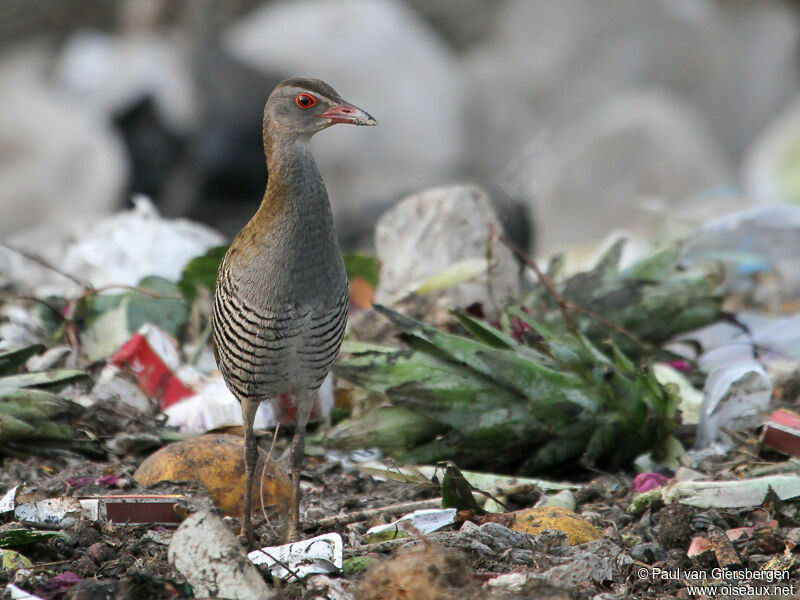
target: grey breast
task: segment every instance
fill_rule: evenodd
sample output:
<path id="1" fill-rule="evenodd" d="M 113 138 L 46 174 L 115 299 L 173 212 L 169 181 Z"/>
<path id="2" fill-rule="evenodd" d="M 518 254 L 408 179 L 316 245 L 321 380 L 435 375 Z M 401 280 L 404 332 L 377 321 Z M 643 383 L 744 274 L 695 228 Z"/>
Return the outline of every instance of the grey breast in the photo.
<path id="1" fill-rule="evenodd" d="M 248 298 L 247 290 L 233 278 L 224 261 L 218 276 L 212 323 L 219 368 L 232 391 L 238 398 L 259 399 L 273 398 L 286 391 L 317 390 L 329 371 L 338 353 L 345 332 L 348 298 L 346 280 L 328 288 L 322 293 L 310 296 L 290 298 L 272 294 L 271 301 L 266 302 L 257 298 Z"/>

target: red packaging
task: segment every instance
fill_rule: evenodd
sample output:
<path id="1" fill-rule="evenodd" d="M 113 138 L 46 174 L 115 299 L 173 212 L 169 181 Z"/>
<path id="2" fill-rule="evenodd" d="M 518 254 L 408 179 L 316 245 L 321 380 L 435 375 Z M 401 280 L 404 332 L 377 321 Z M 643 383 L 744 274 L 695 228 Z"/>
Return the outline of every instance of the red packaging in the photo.
<path id="1" fill-rule="evenodd" d="M 163 525 L 179 525 L 182 520 L 172 507 L 183 497 L 179 495 L 112 495 L 86 498 L 79 499 L 87 517 L 96 521 L 132 525 L 142 524 Z"/>
<path id="2" fill-rule="evenodd" d="M 774 450 L 793 456 L 800 456 L 800 415 L 784 409 L 779 409 L 771 414 L 768 421 L 765 426 L 765 431 L 763 441 L 763 445 Z"/>
<path id="3" fill-rule="evenodd" d="M 196 393 L 188 387 L 173 373 L 173 368 L 177 368 L 177 351 L 168 335 L 151 324 L 144 324 L 111 358 L 111 363 L 124 370 L 129 369 L 135 374 L 138 386 L 147 396 L 158 400 L 161 410 Z M 176 367 L 170 368 L 169 363 L 175 363 Z"/>

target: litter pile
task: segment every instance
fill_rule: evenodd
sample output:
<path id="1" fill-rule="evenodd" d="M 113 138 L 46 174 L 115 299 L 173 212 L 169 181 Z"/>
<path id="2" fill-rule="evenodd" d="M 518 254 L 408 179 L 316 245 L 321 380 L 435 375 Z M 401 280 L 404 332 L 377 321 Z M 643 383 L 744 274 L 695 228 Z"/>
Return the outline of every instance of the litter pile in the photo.
<path id="1" fill-rule="evenodd" d="M 541 273 L 530 260 L 525 291 L 501 301 L 485 286 L 498 260 L 512 260 L 516 249 L 490 226 L 481 235 L 487 246 L 507 250 L 457 258 L 437 274 L 403 279 L 395 268 L 392 291 L 381 290 L 381 272 L 389 267 L 365 255 L 348 255 L 352 327 L 341 358 L 317 402 L 303 483 L 302 540 L 287 545 L 283 539 L 292 490 L 285 471 L 294 405 L 288 396 L 262 406 L 255 426 L 263 435 L 253 491 L 258 548 L 248 552 L 238 538 L 244 477 L 241 412 L 216 371 L 210 344 L 210 298 L 223 249 L 208 240 L 171 275 L 126 253 L 123 261 L 137 263 L 137 277 L 114 285 L 98 273 L 114 272 L 112 225 L 167 231 L 177 245 L 189 229 L 139 209 L 105 225 L 108 251 L 94 266 L 103 285 L 82 280 L 43 259 L 14 252 L 1 260 L 38 260 L 37 283 L 33 288 L 14 282 L 24 270 L 13 270 L 0 307 L 0 549 L 5 599 L 194 598 L 440 599 L 782 597 L 800 594 L 795 548 L 800 544 L 800 413 L 800 323 L 790 303 L 764 311 L 753 290 L 769 279 L 736 268 L 753 260 L 746 247 L 720 251 L 717 233 L 694 236 L 622 266 L 622 243 L 612 243 L 589 270 L 568 275 L 556 259 Z M 457 306 L 452 298 L 468 298 L 479 289 L 479 302 Z M 58 280 L 72 282 L 53 296 Z M 370 306 L 375 296 L 392 306 Z"/>

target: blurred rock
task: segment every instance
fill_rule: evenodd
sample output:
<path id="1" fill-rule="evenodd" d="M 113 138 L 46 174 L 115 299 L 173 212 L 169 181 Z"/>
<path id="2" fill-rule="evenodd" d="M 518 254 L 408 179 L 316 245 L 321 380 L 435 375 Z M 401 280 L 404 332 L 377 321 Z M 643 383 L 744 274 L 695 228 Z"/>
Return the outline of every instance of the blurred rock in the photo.
<path id="1" fill-rule="evenodd" d="M 321 78 L 331 84 L 343 97 L 373 114 L 380 126 L 369 131 L 346 127 L 335 127 L 314 139 L 315 154 L 326 182 L 337 218 L 344 213 L 357 214 L 371 205 L 391 200 L 420 186 L 443 181 L 462 158 L 462 107 L 464 95 L 457 64 L 444 43 L 400 0 L 343 0 L 335 3 L 322 0 L 303 0 L 294 2 L 282 1 L 267 4 L 226 30 L 225 41 L 232 55 L 246 63 L 282 77 L 298 75 Z"/>
<path id="2" fill-rule="evenodd" d="M 665 549 L 657 543 L 641 543 L 633 546 L 630 550 L 631 557 L 636 561 L 647 564 L 653 564 L 653 563 L 666 560 L 667 556 Z"/>
<path id="3" fill-rule="evenodd" d="M 134 33 L 121 36 L 83 31 L 70 36 L 60 53 L 54 67 L 54 80 L 61 89 L 93 112 L 97 112 L 109 118 L 125 111 L 139 103 L 144 98 L 151 98 L 161 119 L 175 131 L 187 131 L 197 119 L 197 99 L 190 66 L 185 51 L 173 38 L 158 34 Z"/>
<path id="4" fill-rule="evenodd" d="M 169 207 L 165 191 L 174 187 L 176 174 L 187 153 L 187 138 L 199 126 L 200 98 L 194 80 L 189 51 L 176 36 L 166 36 L 158 32 L 129 32 L 123 35 L 106 34 L 94 31 L 81 31 L 73 34 L 60 50 L 54 65 L 53 80 L 62 92 L 114 124 L 126 147 L 130 171 L 126 193 L 146 194 L 155 199 L 162 210 Z M 195 197 L 190 186 L 182 185 L 174 194 L 182 199 L 181 210 L 165 211 L 173 217 L 176 213 L 185 214 Z M 156 2 L 142 2 L 141 7 L 160 3 Z M 188 178 L 200 178 L 194 171 Z"/>
<path id="5" fill-rule="evenodd" d="M 168 549 L 168 561 L 191 585 L 195 595 L 202 597 L 222 597 L 234 600 L 268 600 L 276 598 L 276 594 L 269 589 L 256 568 L 249 560 L 242 546 L 216 512 L 206 511 L 193 514 L 183 521 L 174 534 Z"/>
<path id="6" fill-rule="evenodd" d="M 47 53 L 43 47 L 26 45 L 6 54 L 0 66 L 0 142 L 4 159 L 0 163 L 0 211 L 4 215 L 0 227 L 0 235 L 8 234 L 30 226 L 46 223 L 67 224 L 80 217 L 111 212 L 119 202 L 125 181 L 126 169 L 123 149 L 107 122 L 97 113 L 77 102 L 63 96 L 46 81 Z"/>
<path id="7" fill-rule="evenodd" d="M 770 0 L 756 3 L 737 0 L 720 3 L 709 0 L 612 0 L 600 3 L 589 0 L 566 0 L 550 2 L 511 1 L 498 17 L 488 42 L 469 56 L 468 69 L 476 93 L 470 95 L 472 117 L 490 119 L 488 132 L 501 143 L 505 132 L 518 141 L 513 150 L 543 127 L 553 127 L 630 85 L 667 87 L 695 105 L 717 135 L 734 154 L 739 154 L 797 88 L 796 53 L 800 30 L 797 17 L 785 2 Z M 491 105 L 506 107 L 526 125 L 520 133 L 520 121 L 507 119 L 508 110 L 486 112 Z M 503 89 L 503 98 L 494 92 Z"/>
<path id="8" fill-rule="evenodd" d="M 766 203 L 785 203 L 800 204 L 800 135 L 800 101 L 796 100 L 786 112 L 777 117 L 753 145 L 748 154 L 743 170 L 743 183 L 748 194 L 759 201 Z"/>
<path id="9" fill-rule="evenodd" d="M 456 263 L 471 259 L 485 259 L 489 245 L 489 225 L 501 228 L 486 192 L 474 185 L 456 185 L 430 189 L 406 198 L 381 217 L 375 229 L 376 252 L 381 265 L 379 286 L 376 292 L 376 302 L 385 303 Z M 519 268 L 511 253 L 505 246 L 495 242 L 491 244 L 494 266 L 491 270 L 491 281 L 487 283 L 485 274 L 477 280 L 459 284 L 445 291 L 445 296 L 450 306 L 466 306 L 475 302 L 482 302 L 488 312 L 494 304 L 518 293 Z"/>
<path id="10" fill-rule="evenodd" d="M 135 285 L 146 275 L 158 275 L 176 281 L 187 261 L 224 242 L 222 236 L 207 226 L 181 219 L 171 220 L 161 218 L 149 200 L 141 198 L 136 201 L 135 209 L 102 219 L 72 219 L 26 231 L 10 238 L 15 247 L 37 254 L 63 271 L 74 275 L 96 287 L 111 285 Z M 0 269 L 19 290 L 32 292 L 39 296 L 50 294 L 70 294 L 76 291 L 75 284 L 61 275 L 13 252 L 0 248 Z"/>
<path id="11" fill-rule="evenodd" d="M 198 13 L 199 0 L 83 0 L 79 3 L 72 3 L 61 0 L 3 0 L 3 17 L 0 21 L 0 44 L 7 44 L 31 36 L 42 36 L 61 37 L 77 30 L 150 29 L 174 25 L 186 19 L 186 13 Z M 225 23 L 240 15 L 261 0 L 228 0 L 218 3 L 218 23 Z"/>
<path id="12" fill-rule="evenodd" d="M 465 79 L 468 83 L 466 119 L 469 159 L 476 176 L 504 181 L 523 155 L 532 152 L 547 156 L 552 139 L 560 137 L 562 130 L 628 88 L 665 89 L 688 103 L 706 125 L 701 137 L 713 136 L 722 142 L 722 152 L 736 159 L 797 88 L 796 49 L 800 31 L 797 18 L 784 2 L 772 1 L 759 2 L 695 0 L 632 0 L 535 2 L 510 0 L 501 11 L 488 38 L 469 52 L 465 60 Z M 607 163 L 623 165 L 626 159 L 608 154 Z M 526 191 L 530 199 L 537 189 Z"/>
<path id="13" fill-rule="evenodd" d="M 183 29 L 188 29 L 191 35 L 198 33 L 198 24 L 202 26 L 212 23 L 218 28 L 228 24 L 260 3 L 263 0 L 227 0 L 223 3 L 216 0 L 117 0 L 120 28 L 126 31 L 143 30 L 152 30 L 176 25 Z"/>
<path id="14" fill-rule="evenodd" d="M 4 0 L 2 8 L 3 17 L 0 21 L 0 44 L 7 44 L 31 36 L 40 36 L 44 34 L 61 34 L 77 28 L 110 28 L 115 24 L 117 9 L 116 3 L 105 0 L 86 0 L 77 4 L 64 2 L 60 0 Z"/>
<path id="15" fill-rule="evenodd" d="M 179 195 L 182 201 L 179 205 L 183 210 L 176 214 L 171 203 L 165 198 L 167 190 L 174 189 L 175 172 L 183 173 L 182 164 L 182 157 L 186 150 L 186 139 L 166 124 L 159 114 L 155 99 L 151 96 L 145 96 L 128 108 L 114 115 L 114 123 L 126 146 L 130 167 L 130 174 L 128 188 L 131 194 L 143 194 L 158 200 L 159 209 L 168 216 L 184 215 L 195 198 L 193 194 L 187 192 L 194 188 L 189 186 L 181 186 L 175 195 Z M 190 177 L 196 177 L 198 173 L 192 172 Z"/>
<path id="16" fill-rule="evenodd" d="M 752 141 L 797 92 L 799 80 L 797 66 L 800 25 L 796 8 L 781 0 L 764 0 L 757 2 L 742 0 L 729 0 L 716 4 L 716 9 L 700 35 L 706 42 L 706 55 L 694 58 L 698 63 L 697 77 L 684 86 L 678 81 L 675 89 L 695 105 L 716 135 L 737 159 L 744 153 Z"/>
<path id="17" fill-rule="evenodd" d="M 450 181 L 467 180 L 473 181 L 488 192 L 493 208 L 507 234 L 521 249 L 528 250 L 533 244 L 536 232 L 530 220 L 530 213 L 527 202 L 518 195 L 512 196 L 493 180 L 479 177 L 471 178 L 469 170 L 464 169 Z M 403 197 L 387 199 L 357 210 L 342 210 L 336 217 L 336 227 L 340 243 L 345 250 L 361 249 L 372 253 L 374 246 L 374 226 L 383 214 L 392 208 Z M 249 209 L 252 214 L 252 204 Z"/>
<path id="18" fill-rule="evenodd" d="M 125 142 L 131 168 L 129 190 L 151 196 L 165 216 L 185 216 L 206 222 L 231 235 L 239 230 L 252 214 L 254 205 L 262 196 L 266 180 L 266 166 L 262 148 L 261 123 L 264 102 L 278 78 L 270 78 L 229 56 L 220 47 L 219 32 L 254 1 L 240 0 L 223 4 L 210 0 L 172 3 L 161 0 L 132 0 L 122 4 L 123 33 L 119 36 L 84 30 L 73 34 L 61 49 L 54 68 L 54 79 L 63 90 L 112 120 Z M 160 25 L 178 20 L 178 31 L 167 35 Z"/>
<path id="19" fill-rule="evenodd" d="M 279 76 L 270 76 L 229 55 L 213 41 L 194 49 L 192 60 L 201 107 L 200 125 L 190 138 L 189 167 L 178 178 L 180 185 L 172 185 L 160 204 L 165 212 L 172 215 L 182 214 L 210 224 L 231 237 L 249 220 L 263 195 L 267 180 L 267 170 L 262 137 L 262 123 L 264 106 L 271 90 L 281 80 Z M 190 198 L 197 198 L 186 207 Z"/>
<path id="20" fill-rule="evenodd" d="M 426 19 L 443 37 L 451 46 L 459 50 L 467 48 L 482 40 L 489 34 L 499 10 L 508 0 L 438 0 L 434 1 L 426 0 L 405 0 L 409 5 Z"/>
<path id="21" fill-rule="evenodd" d="M 699 67 L 711 44 L 706 33 L 715 15 L 711 0 L 658 0 L 647 2 L 636 0 L 533 2 L 526 0 L 510 0 L 502 10 L 488 39 L 466 56 L 466 78 L 469 83 L 467 117 L 468 139 L 478 141 L 470 149 L 473 163 L 490 175 L 496 174 L 538 134 L 556 129 L 631 85 L 662 86 L 683 88 L 700 77 Z"/>
<path id="22" fill-rule="evenodd" d="M 174 140 L 175 127 L 162 119 L 145 103 L 117 116 L 116 121 L 128 144 L 134 167 L 133 191 L 152 194 L 162 214 L 169 216 L 184 216 L 210 224 L 231 237 L 248 221 L 264 192 L 267 176 L 261 128 L 264 105 L 269 93 L 280 78 L 249 66 L 230 55 L 223 46 L 220 38 L 225 27 L 259 4 L 259 0 L 148 0 L 128 0 L 129 15 L 136 26 L 153 18 L 153 11 L 142 10 L 142 4 L 155 3 L 157 10 L 176 11 L 178 26 L 176 34 L 165 37 L 179 55 L 187 70 L 182 76 L 190 78 L 197 117 L 188 136 L 179 135 Z"/>
<path id="23" fill-rule="evenodd" d="M 507 185 L 526 186 L 532 195 L 532 218 L 548 225 L 537 232 L 541 250 L 550 251 L 576 242 L 601 239 L 612 229 L 642 226 L 659 229 L 672 212 L 703 194 L 728 184 L 732 180 L 731 170 L 723 153 L 688 106 L 667 94 L 635 91 L 618 95 L 552 136 L 533 140 L 533 145 L 503 172 Z"/>

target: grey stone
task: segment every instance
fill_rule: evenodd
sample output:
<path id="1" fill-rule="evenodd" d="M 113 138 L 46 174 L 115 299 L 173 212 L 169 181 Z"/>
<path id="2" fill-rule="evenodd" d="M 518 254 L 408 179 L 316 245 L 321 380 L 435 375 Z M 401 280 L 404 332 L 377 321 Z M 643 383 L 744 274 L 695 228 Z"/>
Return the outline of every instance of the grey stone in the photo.
<path id="1" fill-rule="evenodd" d="M 730 183 L 733 175 L 725 155 L 689 106 L 672 96 L 660 92 L 632 91 L 615 97 L 549 137 L 544 137 L 522 155 L 503 176 L 512 185 L 520 186 L 520 191 L 529 195 L 532 218 L 547 225 L 536 232 L 539 248 L 545 252 L 561 248 L 573 243 L 602 240 L 612 229 L 660 228 L 672 212 L 703 194 Z"/>
<path id="2" fill-rule="evenodd" d="M 496 20 L 494 30 L 485 43 L 471 51 L 466 58 L 466 77 L 470 84 L 467 124 L 476 143 L 471 146 L 471 157 L 478 166 L 496 173 L 541 131 L 557 129 L 627 87 L 638 85 L 678 88 L 698 77 L 698 58 L 705 55 L 710 44 L 705 37 L 707 28 L 714 18 L 714 4 L 708 0 L 658 0 L 647 2 L 635 0 L 561 0 L 557 2 L 535 2 L 516 0 L 508 3 Z"/>
<path id="3" fill-rule="evenodd" d="M 634 546 L 630 549 L 630 555 L 633 560 L 647 564 L 664 561 L 667 559 L 667 553 L 664 547 L 656 543 L 641 543 Z"/>
<path id="4" fill-rule="evenodd" d="M 667 157 L 667 167 L 661 171 L 662 154 L 649 155 L 644 143 L 632 169 L 628 166 L 629 154 L 615 155 L 610 147 L 589 166 L 568 161 L 569 177 L 588 181 L 597 167 L 620 168 L 620 180 L 601 180 L 578 201 L 574 196 L 556 197 L 552 201 L 572 203 L 561 210 L 577 227 L 565 232 L 563 222 L 554 227 L 548 220 L 549 213 L 536 214 L 543 238 L 538 248 L 549 252 L 566 233 L 566 243 L 608 232 L 610 223 L 630 228 L 632 219 L 617 220 L 620 211 L 609 209 L 610 220 L 600 219 L 593 232 L 581 231 L 581 224 L 590 224 L 607 209 L 608 197 L 631 193 L 627 185 L 642 185 L 644 195 L 662 192 L 670 194 L 695 193 L 698 185 L 720 184 L 725 191 L 736 184 L 728 163 L 740 159 L 752 140 L 797 91 L 796 49 L 800 33 L 799 21 L 785 2 L 715 2 L 711 0 L 605 0 L 562 0 L 558 2 L 511 0 L 503 5 L 486 40 L 472 48 L 465 57 L 467 152 L 471 173 L 480 180 L 495 179 L 512 194 L 531 201 L 546 174 L 522 167 L 533 153 L 545 171 L 565 162 L 558 144 L 566 134 L 580 140 L 582 134 L 573 123 L 585 123 L 630 90 L 651 90 L 674 99 L 668 102 L 682 113 L 693 112 L 690 123 L 682 116 L 679 131 L 689 130 L 692 144 L 710 148 L 710 154 L 687 147 L 687 174 Z M 655 219 L 662 219 L 683 197 L 653 197 Z M 650 158 L 649 178 L 673 182 L 655 189 L 634 175 Z M 707 164 L 710 177 L 695 177 Z M 630 108 L 633 113 L 642 109 L 640 102 Z"/>
<path id="5" fill-rule="evenodd" d="M 412 290 L 425 280 L 462 261 L 485 259 L 490 243 L 490 225 L 500 229 L 500 223 L 485 192 L 477 186 L 467 184 L 432 188 L 406 198 L 381 217 L 375 229 L 376 252 L 381 265 L 379 286 L 376 292 L 376 302 L 385 303 Z M 493 263 L 488 281 L 485 275 L 476 280 L 464 282 L 443 292 L 450 306 L 465 306 L 475 302 L 483 302 L 487 310 L 518 292 L 518 266 L 509 250 L 495 241 L 491 243 Z"/>
<path id="6" fill-rule="evenodd" d="M 706 39 L 705 54 L 699 58 L 696 77 L 676 89 L 697 107 L 716 135 L 737 159 L 741 157 L 752 141 L 798 91 L 797 51 L 800 40 L 800 25 L 795 8 L 780 0 L 766 0 L 759 2 L 736 0 L 717 4 L 715 13 L 701 36 Z"/>
<path id="7" fill-rule="evenodd" d="M 183 575 L 192 587 L 195 595 L 202 597 L 217 597 L 235 600 L 266 600 L 276 598 L 275 592 L 269 589 L 256 568 L 250 561 L 242 546 L 217 513 L 213 511 L 203 511 L 189 516 L 178 528 L 173 535 L 168 548 L 168 559 L 170 564 Z"/>
<path id="8" fill-rule="evenodd" d="M 489 33 L 500 9 L 508 0 L 438 0 L 434 1 L 426 0 L 406 0 L 406 2 L 425 18 L 444 38 L 453 47 L 460 50 L 470 47 L 485 38 Z"/>
<path id="9" fill-rule="evenodd" d="M 480 167 L 495 172 L 541 130 L 554 130 L 627 87 L 655 87 L 668 90 L 694 105 L 729 152 L 737 157 L 797 88 L 796 47 L 800 32 L 798 20 L 786 3 L 772 0 L 757 3 L 742 1 L 720 3 L 709 0 L 604 0 L 561 0 L 557 2 L 511 1 L 501 11 L 488 38 L 466 56 L 466 78 L 470 85 L 467 125 L 471 128 L 471 158 Z"/>

